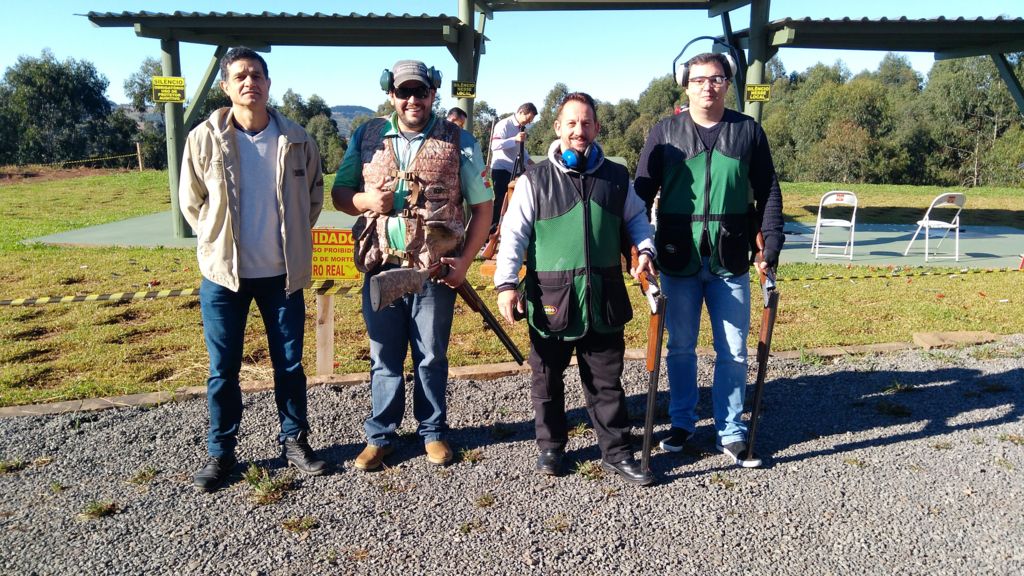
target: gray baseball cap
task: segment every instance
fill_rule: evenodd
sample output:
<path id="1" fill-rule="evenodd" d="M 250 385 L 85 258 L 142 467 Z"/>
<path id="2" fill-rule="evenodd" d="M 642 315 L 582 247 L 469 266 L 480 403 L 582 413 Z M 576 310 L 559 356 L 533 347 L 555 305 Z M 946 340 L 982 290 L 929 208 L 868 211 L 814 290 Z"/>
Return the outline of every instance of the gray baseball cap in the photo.
<path id="1" fill-rule="evenodd" d="M 392 68 L 392 72 L 394 79 L 394 86 L 397 87 L 408 81 L 416 81 L 430 88 L 431 83 L 428 77 L 427 68 L 423 62 L 414 60 L 403 60 L 395 63 Z"/>

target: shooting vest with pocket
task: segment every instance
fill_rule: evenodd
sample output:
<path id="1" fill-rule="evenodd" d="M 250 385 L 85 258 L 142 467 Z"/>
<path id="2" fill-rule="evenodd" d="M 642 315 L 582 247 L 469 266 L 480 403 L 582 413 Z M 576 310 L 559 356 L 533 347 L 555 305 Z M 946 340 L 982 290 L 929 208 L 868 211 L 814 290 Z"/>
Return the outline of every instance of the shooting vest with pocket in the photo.
<path id="1" fill-rule="evenodd" d="M 701 265 L 700 247 L 702 236 L 706 236 L 711 248 L 709 264 L 711 273 L 728 277 L 748 274 L 751 250 L 756 250 L 755 237 L 760 226 L 754 206 L 753 190 L 748 177 L 755 139 L 756 124 L 751 118 L 727 109 L 713 150 L 706 150 L 688 111 L 684 111 L 663 121 L 668 123 L 663 132 L 667 141 L 663 147 L 663 177 L 655 242 L 658 253 L 657 264 L 661 271 L 672 276 L 688 277 L 698 273 Z"/>
<path id="2" fill-rule="evenodd" d="M 523 177 L 529 179 L 536 213 L 533 231 L 527 248 L 525 285 L 528 324 L 542 336 L 568 341 L 580 339 L 591 329 L 604 333 L 620 331 L 632 317 L 632 309 L 626 290 L 620 259 L 620 231 L 629 184 L 627 168 L 606 160 L 591 174 L 567 174 L 548 159 L 529 167 Z"/>
<path id="3" fill-rule="evenodd" d="M 404 267 L 427 268 L 444 256 L 458 256 L 462 250 L 465 234 L 465 219 L 459 182 L 460 158 L 460 130 L 458 126 L 445 121 L 434 121 L 431 131 L 417 153 L 402 171 L 393 144 L 394 138 L 384 136 L 390 124 L 387 118 L 376 118 L 369 121 L 363 130 L 360 152 L 363 167 L 361 192 L 369 185 L 379 186 L 384 192 L 394 192 L 400 180 L 406 180 L 409 191 L 403 209 L 381 214 L 368 211 L 359 217 L 352 230 L 355 241 L 354 262 L 358 270 L 365 273 L 379 266 L 390 256 L 401 258 Z M 389 218 L 404 218 L 406 230 L 404 249 L 397 249 L 389 245 L 387 232 Z"/>

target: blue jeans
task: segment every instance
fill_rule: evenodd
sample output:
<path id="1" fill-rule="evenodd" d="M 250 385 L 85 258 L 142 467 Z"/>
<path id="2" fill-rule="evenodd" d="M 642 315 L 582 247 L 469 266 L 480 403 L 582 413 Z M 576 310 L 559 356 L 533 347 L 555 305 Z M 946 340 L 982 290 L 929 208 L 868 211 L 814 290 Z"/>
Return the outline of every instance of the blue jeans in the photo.
<path id="1" fill-rule="evenodd" d="M 395 432 L 401 424 L 405 409 L 404 361 L 411 344 L 414 379 L 413 414 L 419 424 L 417 432 L 427 443 L 444 439 L 448 428 L 446 420 L 446 390 L 448 375 L 447 353 L 457 291 L 441 283 L 426 282 L 422 294 L 408 294 L 376 312 L 372 311 L 369 295 L 369 279 L 380 272 L 398 267 L 394 265 L 386 265 L 364 275 L 362 311 L 370 342 L 372 415 L 363 423 L 369 444 L 382 447 L 388 446 L 395 438 Z"/>
<path id="2" fill-rule="evenodd" d="M 288 296 L 285 291 L 285 275 L 267 278 L 241 279 L 238 293 L 203 278 L 200 291 L 200 305 L 206 342 L 210 359 L 210 373 L 207 383 L 207 396 L 211 425 L 206 439 L 210 456 L 221 457 L 234 453 L 242 412 L 242 401 L 239 379 L 243 353 L 244 334 L 251 302 L 255 300 L 264 323 L 274 372 L 275 397 L 281 428 L 279 443 L 309 428 L 307 416 L 306 378 L 301 364 L 304 332 L 305 306 L 301 289 Z"/>
<path id="3" fill-rule="evenodd" d="M 719 441 L 724 444 L 745 440 L 746 426 L 741 420 L 747 379 L 747 351 L 746 342 L 750 325 L 750 306 L 751 290 L 749 277 L 745 275 L 729 278 L 714 275 L 710 272 L 706 256 L 697 275 L 684 278 L 660 275 L 662 288 L 667 298 L 666 326 L 669 333 L 667 366 L 671 397 L 669 413 L 673 426 L 694 432 L 698 418 L 695 411 L 698 400 L 696 348 L 700 323 L 702 304 L 706 303 L 710 319 L 716 356 L 712 394 L 716 432 Z"/>

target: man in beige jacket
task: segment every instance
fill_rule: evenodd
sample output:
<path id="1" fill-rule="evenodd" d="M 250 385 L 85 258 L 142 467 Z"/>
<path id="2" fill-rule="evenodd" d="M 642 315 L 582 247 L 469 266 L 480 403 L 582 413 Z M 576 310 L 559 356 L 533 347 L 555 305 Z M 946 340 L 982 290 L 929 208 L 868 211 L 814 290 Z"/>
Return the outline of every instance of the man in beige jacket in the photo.
<path id="1" fill-rule="evenodd" d="M 185 147 L 179 189 L 181 211 L 198 236 L 197 259 L 204 278 L 199 295 L 205 338 L 210 358 L 210 374 L 207 381 L 210 424 L 207 440 L 209 459 L 193 480 L 198 490 L 211 491 L 219 487 L 237 463 L 234 453 L 243 410 L 239 380 L 246 322 L 253 299 L 265 325 L 274 372 L 275 396 L 281 428 L 278 439 L 286 462 L 309 474 L 324 474 L 329 468 L 308 445 L 306 378 L 301 364 L 305 313 L 302 289 L 311 279 L 312 230 L 323 205 L 323 185 L 318 148 L 312 137 L 301 127 L 267 106 L 270 84 L 265 60 L 249 48 L 234 48 L 221 59 L 222 89 L 229 96 L 233 106 L 218 110 L 189 134 Z"/>

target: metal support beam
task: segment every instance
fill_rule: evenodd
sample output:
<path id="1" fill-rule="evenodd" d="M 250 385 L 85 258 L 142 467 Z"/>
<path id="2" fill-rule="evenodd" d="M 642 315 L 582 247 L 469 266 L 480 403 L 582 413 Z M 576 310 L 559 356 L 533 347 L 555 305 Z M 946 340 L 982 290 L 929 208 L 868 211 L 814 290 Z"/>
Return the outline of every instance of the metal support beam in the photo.
<path id="1" fill-rule="evenodd" d="M 171 103 L 165 105 L 165 126 L 169 182 L 171 201 L 173 228 L 175 238 L 187 238 L 195 236 L 180 210 L 178 199 L 178 190 L 180 171 L 186 136 L 184 127 L 183 110 L 182 104 Z M 162 64 L 162 72 L 164 76 L 173 77 L 181 77 L 179 46 L 178 40 L 161 40 Z"/>
<path id="2" fill-rule="evenodd" d="M 980 56 L 992 55 L 997 53 L 1001 54 L 1024 51 L 1024 39 L 996 44 L 962 47 L 934 52 L 934 56 L 936 60 L 944 60 L 956 58 Z"/>
<path id="3" fill-rule="evenodd" d="M 228 46 L 219 46 L 215 51 L 214 55 L 202 80 L 193 97 L 189 103 L 189 107 L 185 116 L 183 124 L 186 129 L 190 129 L 195 123 L 206 99 L 219 70 L 221 58 L 225 55 L 228 50 Z"/>
<path id="4" fill-rule="evenodd" d="M 1004 54 L 994 53 L 991 56 L 1000 74 L 1017 105 L 1020 113 L 1024 116 L 1024 91 L 1020 82 L 1009 63 L 1006 59 Z"/>
<path id="5" fill-rule="evenodd" d="M 743 52 L 739 50 L 735 43 L 735 36 L 732 30 L 730 17 L 728 12 L 722 12 L 721 17 L 725 42 L 737 49 L 737 53 L 730 55 L 736 58 L 737 68 L 737 72 L 734 78 L 734 87 L 737 109 L 741 114 L 744 110 L 744 97 L 746 80 L 746 63 Z"/>
<path id="6" fill-rule="evenodd" d="M 474 0 L 458 0 L 459 16 L 460 21 L 458 51 L 458 73 L 457 80 L 462 81 L 475 81 L 476 73 L 474 67 L 474 52 L 475 36 L 473 26 Z M 472 132 L 473 106 L 473 98 L 459 98 L 457 106 L 467 113 L 466 130 Z"/>
<path id="7" fill-rule="evenodd" d="M 768 29 L 770 6 L 770 0 L 752 0 L 751 4 L 748 67 L 746 80 L 748 84 L 763 84 L 765 65 L 768 59 Z M 760 123 L 762 115 L 762 102 L 749 102 L 746 107 L 745 113 Z"/>
<path id="8" fill-rule="evenodd" d="M 713 18 L 720 15 L 728 14 L 729 11 L 739 8 L 751 3 L 751 0 L 725 0 L 727 1 L 709 8 L 708 13 L 709 18 Z"/>

